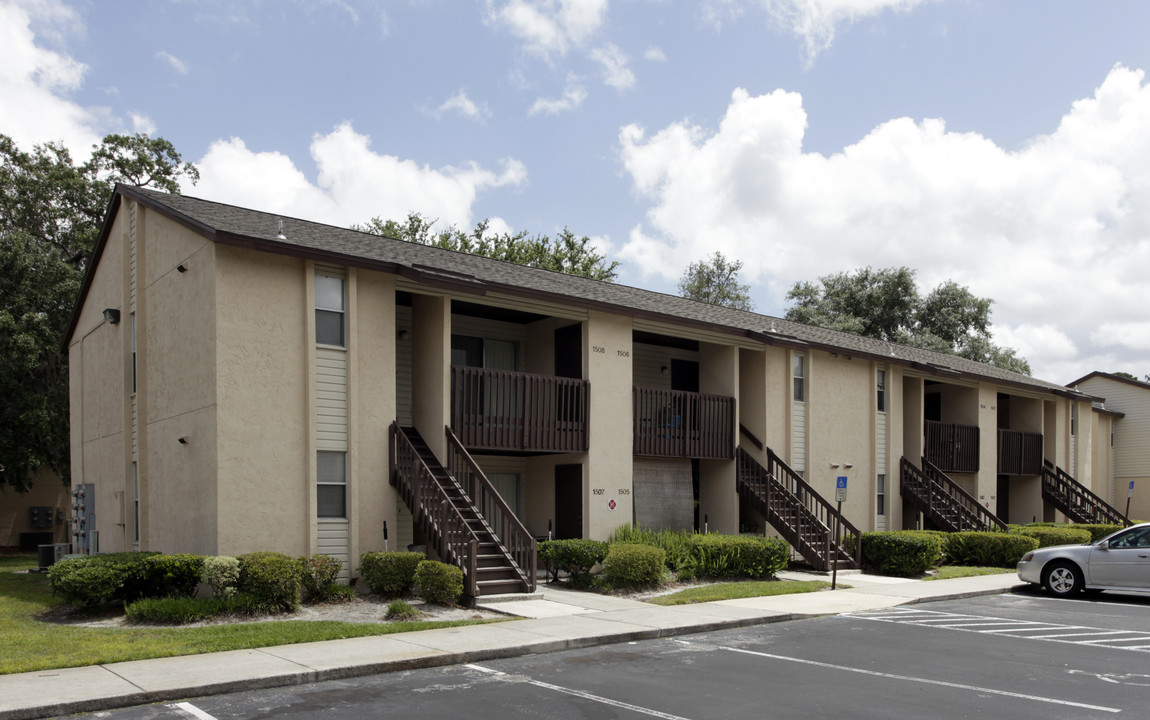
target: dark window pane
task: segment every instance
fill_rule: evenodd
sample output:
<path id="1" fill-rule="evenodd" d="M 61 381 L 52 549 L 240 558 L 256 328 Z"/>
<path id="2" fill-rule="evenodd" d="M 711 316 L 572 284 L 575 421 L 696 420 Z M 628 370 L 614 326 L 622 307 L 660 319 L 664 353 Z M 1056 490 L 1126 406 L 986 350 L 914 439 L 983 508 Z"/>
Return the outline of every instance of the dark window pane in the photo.
<path id="1" fill-rule="evenodd" d="M 346 494 L 344 485 L 317 485 L 317 516 L 323 518 L 346 518 Z"/>
<path id="2" fill-rule="evenodd" d="M 316 309 L 316 343 L 321 344 L 339 346 L 344 346 L 344 332 L 343 313 Z"/>

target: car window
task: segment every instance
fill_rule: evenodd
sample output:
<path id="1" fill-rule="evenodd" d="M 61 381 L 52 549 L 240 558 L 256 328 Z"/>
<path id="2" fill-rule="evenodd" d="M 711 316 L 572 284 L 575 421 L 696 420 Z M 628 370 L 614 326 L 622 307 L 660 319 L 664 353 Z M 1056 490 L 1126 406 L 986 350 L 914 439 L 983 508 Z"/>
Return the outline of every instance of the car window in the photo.
<path id="1" fill-rule="evenodd" d="M 1150 527 L 1133 530 L 1113 538 L 1108 545 L 1113 548 L 1145 548 L 1150 547 Z"/>

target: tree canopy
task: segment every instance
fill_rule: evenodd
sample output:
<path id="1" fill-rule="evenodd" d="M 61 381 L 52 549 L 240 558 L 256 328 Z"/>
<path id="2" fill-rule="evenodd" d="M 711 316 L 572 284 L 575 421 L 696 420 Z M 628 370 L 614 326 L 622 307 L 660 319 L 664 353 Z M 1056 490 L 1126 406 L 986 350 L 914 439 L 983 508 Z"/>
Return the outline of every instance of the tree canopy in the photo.
<path id="1" fill-rule="evenodd" d="M 118 182 L 139 187 L 146 186 L 178 193 L 180 178 L 199 180 L 196 168 L 182 160 L 168 140 L 140 135 L 108 135 L 93 151 L 90 161 L 77 165 L 66 148 L 56 143 L 35 146 L 30 153 L 22 151 L 11 138 L 0 134 L 0 485 L 25 490 L 43 467 L 57 472 L 66 484 L 69 480 L 67 357 L 58 348 L 75 303 L 84 265 L 93 250 L 113 186 Z"/>
<path id="2" fill-rule="evenodd" d="M 616 279 L 619 262 L 607 260 L 605 256 L 597 251 L 587 236 L 578 237 L 566 228 L 554 238 L 547 235 L 532 235 L 523 231 L 515 234 L 490 232 L 489 220 L 481 220 L 469 233 L 454 226 L 435 231 L 436 219 L 428 218 L 417 212 L 411 212 L 404 221 L 388 220 L 376 217 L 361 225 L 353 225 L 351 229 L 377 235 L 506 261 L 533 267 L 610 282 Z"/>
<path id="3" fill-rule="evenodd" d="M 755 308 L 749 294 L 749 286 L 738 282 L 738 274 L 744 264 L 739 260 L 729 260 L 721 253 L 716 251 L 711 256 L 700 261 L 691 263 L 679 280 L 678 289 L 681 296 L 702 302 L 742 310 L 751 311 Z"/>
<path id="4" fill-rule="evenodd" d="M 906 267 L 888 268 L 877 270 L 868 267 L 849 273 L 843 272 L 820 277 L 817 283 L 796 282 L 787 295 L 787 300 L 795 303 L 785 312 L 788 320 L 952 354 L 1024 374 L 1030 375 L 1029 364 L 1015 349 L 994 345 L 990 331 L 991 299 L 977 297 L 966 287 L 951 281 L 943 282 L 924 296 L 919 291 L 914 271 Z"/>

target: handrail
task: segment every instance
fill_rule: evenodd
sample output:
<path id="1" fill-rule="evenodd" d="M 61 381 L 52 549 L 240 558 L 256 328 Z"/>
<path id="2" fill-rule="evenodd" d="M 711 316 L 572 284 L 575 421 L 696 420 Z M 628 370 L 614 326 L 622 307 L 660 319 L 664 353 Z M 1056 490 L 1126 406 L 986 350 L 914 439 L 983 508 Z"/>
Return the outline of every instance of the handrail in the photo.
<path id="1" fill-rule="evenodd" d="M 969 493 L 923 456 L 921 469 L 915 466 L 904 456 L 900 462 L 901 473 L 900 488 L 903 494 L 909 494 L 922 507 L 924 514 L 938 524 L 947 526 L 947 531 L 954 532 L 971 530 L 986 531 L 995 529 L 1006 531 L 1007 525 L 986 509 Z"/>
<path id="2" fill-rule="evenodd" d="M 1080 483 L 1068 473 L 1048 460 L 1044 460 L 1042 472 L 1043 482 L 1043 495 L 1060 506 L 1065 498 L 1065 506 L 1058 508 L 1076 522 L 1105 522 L 1127 526 L 1133 523 L 1123 514 L 1089 489 Z M 1077 510 L 1085 514 L 1078 515 Z"/>
<path id="3" fill-rule="evenodd" d="M 589 382 L 582 379 L 454 365 L 451 369 L 452 385 L 451 423 L 466 448 L 520 452 L 586 452 L 589 441 Z"/>
<path id="4" fill-rule="evenodd" d="M 735 398 L 727 396 L 639 386 L 633 386 L 633 453 L 640 456 L 712 459 L 733 459 L 736 442 L 735 431 Z"/>
<path id="5" fill-rule="evenodd" d="M 444 562 L 457 565 L 463 570 L 467 595 L 478 596 L 477 574 L 474 570 L 478 548 L 478 537 L 423 460 L 412 442 L 396 423 L 391 423 L 392 445 L 393 480 L 405 502 L 412 512 L 414 521 L 426 527 L 430 532 L 436 551 Z"/>
<path id="6" fill-rule="evenodd" d="M 765 450 L 765 444 L 747 428 L 744 424 L 740 422 L 739 427 L 740 433 L 748 439 L 758 450 Z"/>
<path id="7" fill-rule="evenodd" d="M 445 432 L 448 444 L 448 470 L 452 476 L 462 483 L 462 490 L 487 524 L 498 541 L 511 558 L 527 585 L 527 592 L 533 592 L 536 584 L 537 556 L 536 541 L 498 492 L 466 449 L 451 427 L 447 425 Z"/>
<path id="8" fill-rule="evenodd" d="M 768 463 L 767 469 L 776 479 L 781 475 L 790 481 L 800 492 L 794 492 L 809 512 L 813 514 L 829 528 L 831 519 L 836 519 L 838 528 L 853 536 L 856 546 L 853 561 L 861 567 L 862 558 L 861 551 L 861 531 L 846 519 L 831 503 L 826 500 L 808 483 L 801 477 L 770 448 L 766 448 Z M 837 546 L 839 555 L 843 552 L 841 546 Z"/>

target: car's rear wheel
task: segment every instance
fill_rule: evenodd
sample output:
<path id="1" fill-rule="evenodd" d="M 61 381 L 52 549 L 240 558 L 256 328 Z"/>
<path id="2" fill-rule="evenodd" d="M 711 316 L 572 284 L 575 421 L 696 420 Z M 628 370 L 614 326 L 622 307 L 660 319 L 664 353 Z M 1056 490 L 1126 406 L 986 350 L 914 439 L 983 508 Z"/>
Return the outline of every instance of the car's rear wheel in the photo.
<path id="1" fill-rule="evenodd" d="M 1044 568 L 1042 578 L 1044 587 L 1055 596 L 1067 597 L 1083 589 L 1084 583 L 1082 574 L 1078 567 L 1068 562 L 1053 562 Z"/>

